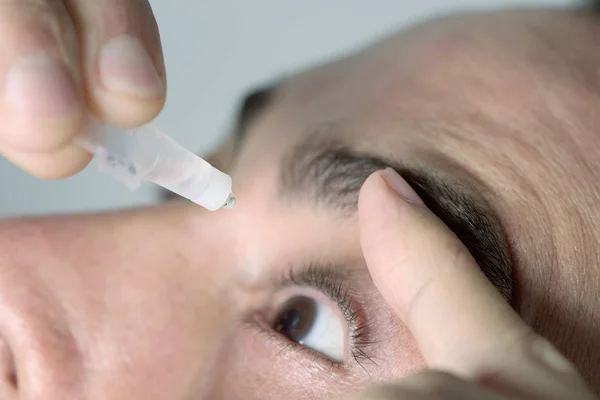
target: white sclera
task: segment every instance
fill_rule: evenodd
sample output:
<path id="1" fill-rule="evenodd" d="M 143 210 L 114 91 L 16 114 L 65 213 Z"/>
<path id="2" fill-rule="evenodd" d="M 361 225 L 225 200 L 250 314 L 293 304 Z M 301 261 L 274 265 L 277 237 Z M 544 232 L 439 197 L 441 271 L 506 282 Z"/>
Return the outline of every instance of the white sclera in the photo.
<path id="1" fill-rule="evenodd" d="M 317 302 L 317 314 L 310 331 L 299 343 L 321 353 L 335 362 L 345 362 L 345 329 L 340 317 L 336 312 L 326 305 Z"/>
<path id="2" fill-rule="evenodd" d="M 98 156 L 100 169 L 104 172 L 109 173 L 132 189 L 138 186 L 142 180 L 153 182 L 211 211 L 218 210 L 230 201 L 232 182 L 228 175 L 218 170 L 201 158 L 179 145 L 168 136 L 149 125 L 126 131 L 117 131 L 102 124 L 90 117 L 84 134 L 76 140 L 77 144 Z"/>

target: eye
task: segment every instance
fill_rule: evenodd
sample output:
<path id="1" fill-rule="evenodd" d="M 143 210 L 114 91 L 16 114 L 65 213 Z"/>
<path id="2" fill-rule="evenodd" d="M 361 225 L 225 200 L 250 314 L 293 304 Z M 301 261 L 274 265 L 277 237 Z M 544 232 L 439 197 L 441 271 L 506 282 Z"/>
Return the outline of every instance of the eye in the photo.
<path id="1" fill-rule="evenodd" d="M 334 362 L 344 362 L 346 353 L 346 328 L 339 311 L 339 307 L 331 302 L 323 301 L 302 295 L 297 295 L 288 299 L 280 308 L 272 322 L 272 328 L 290 340 L 320 353 Z"/>

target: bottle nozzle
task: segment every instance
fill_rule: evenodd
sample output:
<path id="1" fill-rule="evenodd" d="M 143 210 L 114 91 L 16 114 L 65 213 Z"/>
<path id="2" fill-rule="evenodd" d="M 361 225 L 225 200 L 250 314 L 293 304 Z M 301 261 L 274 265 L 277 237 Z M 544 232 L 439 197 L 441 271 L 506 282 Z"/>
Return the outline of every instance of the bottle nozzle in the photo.
<path id="1" fill-rule="evenodd" d="M 236 199 L 233 193 L 231 193 L 222 207 L 223 208 L 228 209 L 232 209 L 234 206 L 236 202 Z"/>

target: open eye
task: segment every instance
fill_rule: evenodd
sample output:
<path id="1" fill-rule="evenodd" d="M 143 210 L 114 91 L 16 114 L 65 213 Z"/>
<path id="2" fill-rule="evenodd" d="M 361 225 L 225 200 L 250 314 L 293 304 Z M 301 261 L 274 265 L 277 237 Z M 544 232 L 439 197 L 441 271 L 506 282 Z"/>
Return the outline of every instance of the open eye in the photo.
<path id="1" fill-rule="evenodd" d="M 346 353 L 346 327 L 337 305 L 332 302 L 323 301 L 302 295 L 297 295 L 288 299 L 279 309 L 272 321 L 272 328 L 290 340 L 320 353 L 334 362 L 344 362 Z"/>

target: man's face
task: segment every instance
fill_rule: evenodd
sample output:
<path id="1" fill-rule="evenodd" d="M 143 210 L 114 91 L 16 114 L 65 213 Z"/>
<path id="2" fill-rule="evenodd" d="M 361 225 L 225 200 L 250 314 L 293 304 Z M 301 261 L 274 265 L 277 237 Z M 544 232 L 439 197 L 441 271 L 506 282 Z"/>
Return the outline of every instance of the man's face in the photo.
<path id="1" fill-rule="evenodd" d="M 180 200 L 159 207 L 95 215 L 5 221 L 0 227 L 0 350 L 0 398 L 181 399 L 330 399 L 346 391 L 404 376 L 425 366 L 411 337 L 374 288 L 367 272 L 358 239 L 356 200 L 361 184 L 371 172 L 390 166 L 402 173 L 436 214 L 462 239 L 489 278 L 525 319 L 575 361 L 598 390 L 597 344 L 600 279 L 597 267 L 600 205 L 597 126 L 600 102 L 596 71 L 600 61 L 600 48 L 593 46 L 599 33 L 592 14 L 529 12 L 439 20 L 405 32 L 359 54 L 279 82 L 271 92 L 250 98 L 238 130 L 231 171 L 238 201 L 234 209 L 210 213 Z"/>

